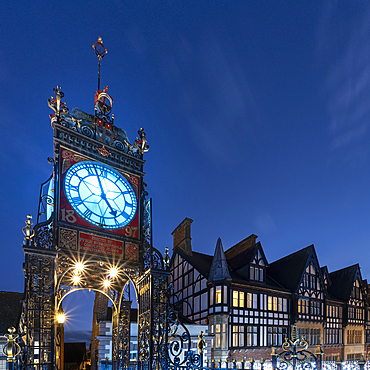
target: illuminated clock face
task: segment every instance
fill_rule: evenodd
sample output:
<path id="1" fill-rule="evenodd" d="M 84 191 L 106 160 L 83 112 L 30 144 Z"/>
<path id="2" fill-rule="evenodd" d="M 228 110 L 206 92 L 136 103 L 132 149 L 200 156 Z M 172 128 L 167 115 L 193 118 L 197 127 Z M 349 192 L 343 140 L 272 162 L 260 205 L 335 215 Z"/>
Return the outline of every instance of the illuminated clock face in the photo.
<path id="1" fill-rule="evenodd" d="M 124 227 L 132 221 L 137 210 L 137 203 L 134 191 L 129 183 L 120 173 L 108 166 L 101 163 L 89 161 L 83 161 L 75 164 L 67 171 L 64 182 L 64 190 L 69 203 L 76 212 L 80 216 L 88 222 L 99 227 L 110 229 L 116 229 Z"/>

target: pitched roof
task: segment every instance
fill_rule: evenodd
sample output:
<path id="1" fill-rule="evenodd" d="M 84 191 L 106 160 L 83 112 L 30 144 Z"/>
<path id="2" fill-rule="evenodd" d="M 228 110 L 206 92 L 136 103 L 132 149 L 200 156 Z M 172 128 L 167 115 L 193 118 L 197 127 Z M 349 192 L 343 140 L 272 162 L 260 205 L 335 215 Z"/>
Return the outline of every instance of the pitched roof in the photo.
<path id="1" fill-rule="evenodd" d="M 18 321 L 20 316 L 21 306 L 21 301 L 23 298 L 23 293 L 11 292 L 0 291 L 0 335 L 7 333 L 9 328 L 13 327 L 17 328 Z"/>
<path id="2" fill-rule="evenodd" d="M 206 278 L 208 278 L 209 274 L 210 267 L 212 262 L 213 256 L 208 255 L 201 253 L 192 251 L 192 256 L 188 254 L 181 249 L 177 248 L 173 251 L 178 253 L 181 257 L 187 261 L 193 266 Z"/>
<path id="3" fill-rule="evenodd" d="M 229 259 L 228 260 L 229 265 L 231 269 L 235 272 L 237 271 L 249 263 L 254 256 L 259 246 L 259 243 L 256 243 Z"/>
<path id="4" fill-rule="evenodd" d="M 247 249 L 256 243 L 256 238 L 257 240 L 258 236 L 254 234 L 252 234 L 246 238 L 235 245 L 229 248 L 229 249 L 225 251 L 225 255 L 228 260 L 232 259 L 234 256 L 238 255 L 246 249 Z"/>
<path id="5" fill-rule="evenodd" d="M 288 289 L 294 293 L 297 289 L 301 280 L 308 258 L 313 251 L 314 253 L 314 247 L 315 246 L 311 245 L 307 247 L 300 250 L 269 264 L 267 269 L 267 273 L 271 278 L 279 283 L 284 287 Z"/>
<path id="6" fill-rule="evenodd" d="M 328 289 L 329 295 L 335 298 L 342 300 L 349 300 L 350 296 L 356 276 L 359 271 L 359 266 L 360 265 L 356 264 L 351 266 L 335 271 L 329 274 L 331 282 L 331 284 Z"/>
<path id="7" fill-rule="evenodd" d="M 215 251 L 210 269 L 208 278 L 208 282 L 214 282 L 231 281 L 231 278 L 221 240 L 222 239 L 218 238 L 216 246 Z"/>

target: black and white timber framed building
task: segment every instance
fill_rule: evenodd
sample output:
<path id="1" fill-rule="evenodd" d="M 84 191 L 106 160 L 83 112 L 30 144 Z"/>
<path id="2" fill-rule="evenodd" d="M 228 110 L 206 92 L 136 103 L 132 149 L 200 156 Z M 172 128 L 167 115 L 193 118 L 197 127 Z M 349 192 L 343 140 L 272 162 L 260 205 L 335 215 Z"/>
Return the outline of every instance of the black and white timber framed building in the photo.
<path id="1" fill-rule="evenodd" d="M 309 246 L 271 263 L 268 262 L 261 244 L 254 233 L 226 251 L 218 238 L 213 256 L 193 251 L 191 243 L 191 219 L 187 218 L 173 232 L 173 251 L 170 282 L 174 288 L 171 301 L 183 316 L 195 323 L 208 325 L 208 332 L 212 335 L 211 361 L 238 361 L 271 357 L 271 347 L 281 346 L 286 336 L 290 335 L 291 326 L 296 325 L 300 336 L 304 336 L 314 351 L 318 343 L 323 345 L 325 360 L 354 360 L 359 359 L 362 354 L 368 360 L 370 319 L 367 281 L 362 279 L 359 264 L 329 273 L 327 266 L 320 267 L 314 246 Z"/>

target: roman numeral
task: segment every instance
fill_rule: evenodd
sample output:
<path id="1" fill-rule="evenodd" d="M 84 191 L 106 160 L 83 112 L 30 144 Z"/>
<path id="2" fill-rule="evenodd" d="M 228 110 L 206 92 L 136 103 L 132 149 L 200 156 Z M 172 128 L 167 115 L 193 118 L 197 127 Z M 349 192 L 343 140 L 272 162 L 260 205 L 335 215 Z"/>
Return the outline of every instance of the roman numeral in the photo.
<path id="1" fill-rule="evenodd" d="M 78 192 L 79 190 L 78 186 L 73 185 L 69 185 L 69 190 L 72 191 Z"/>
<path id="2" fill-rule="evenodd" d="M 88 209 L 86 209 L 86 210 L 83 214 L 84 217 L 86 218 L 90 218 L 92 214 L 92 211 Z"/>
<path id="3" fill-rule="evenodd" d="M 106 178 L 108 174 L 107 175 L 107 171 L 106 168 L 100 168 L 101 171 L 100 174 L 101 177 Z"/>
<path id="4" fill-rule="evenodd" d="M 91 165 L 87 166 L 86 165 L 86 169 L 89 175 L 94 175 L 95 173 L 93 166 L 89 166 Z"/>
<path id="5" fill-rule="evenodd" d="M 75 203 L 76 206 L 78 206 L 82 204 L 83 204 L 83 203 L 82 199 L 78 196 L 77 197 L 73 197 L 72 199 L 73 203 Z"/>

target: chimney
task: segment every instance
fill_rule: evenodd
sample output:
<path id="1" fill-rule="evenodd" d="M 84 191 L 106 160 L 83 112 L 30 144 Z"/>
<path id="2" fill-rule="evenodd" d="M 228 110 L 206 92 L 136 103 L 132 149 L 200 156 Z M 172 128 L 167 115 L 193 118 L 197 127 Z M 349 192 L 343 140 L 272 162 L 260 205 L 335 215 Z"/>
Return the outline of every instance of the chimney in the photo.
<path id="1" fill-rule="evenodd" d="M 173 237 L 173 248 L 179 248 L 183 250 L 186 254 L 192 255 L 191 238 L 191 223 L 194 221 L 188 218 L 185 218 L 172 233 Z"/>

